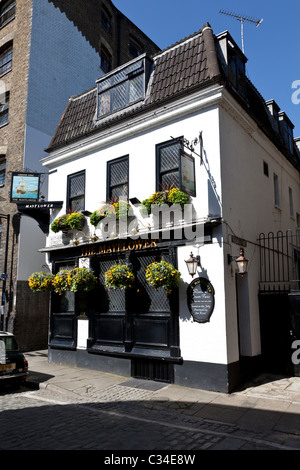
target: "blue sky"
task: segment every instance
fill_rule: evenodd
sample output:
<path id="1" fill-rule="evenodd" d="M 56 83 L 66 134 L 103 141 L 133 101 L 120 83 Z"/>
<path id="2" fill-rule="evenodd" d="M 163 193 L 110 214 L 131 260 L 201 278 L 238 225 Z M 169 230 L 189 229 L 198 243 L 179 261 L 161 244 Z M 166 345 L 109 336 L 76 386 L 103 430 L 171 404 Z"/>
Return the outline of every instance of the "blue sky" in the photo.
<path id="1" fill-rule="evenodd" d="M 299 34 L 300 0 L 254 0 L 250 2 L 241 2 L 241 0 L 216 1 L 186 0 L 151 0 L 147 2 L 140 0 L 112 0 L 115 6 L 144 32 L 162 49 L 167 47 L 199 30 L 206 22 L 210 23 L 215 34 L 228 30 L 238 45 L 242 48 L 241 37 L 241 23 L 237 19 L 218 13 L 222 10 L 253 18 L 264 19 L 260 26 L 248 22 L 244 22 L 244 40 L 245 54 L 248 60 L 247 65 L 247 75 L 265 100 L 274 99 L 282 111 L 284 111 L 295 126 L 294 137 L 300 137 L 300 45 Z"/>

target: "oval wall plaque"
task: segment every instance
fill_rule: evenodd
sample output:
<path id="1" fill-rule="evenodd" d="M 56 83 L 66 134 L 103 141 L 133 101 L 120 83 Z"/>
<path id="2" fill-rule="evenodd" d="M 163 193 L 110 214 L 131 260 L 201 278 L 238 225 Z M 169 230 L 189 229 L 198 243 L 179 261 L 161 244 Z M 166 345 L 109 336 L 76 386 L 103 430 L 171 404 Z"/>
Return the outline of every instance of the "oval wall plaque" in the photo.
<path id="1" fill-rule="evenodd" d="M 187 301 L 189 310 L 195 321 L 200 323 L 204 322 L 208 322 L 214 308 L 214 289 L 211 283 L 205 278 L 197 278 L 192 281 L 189 285 L 187 289 Z"/>

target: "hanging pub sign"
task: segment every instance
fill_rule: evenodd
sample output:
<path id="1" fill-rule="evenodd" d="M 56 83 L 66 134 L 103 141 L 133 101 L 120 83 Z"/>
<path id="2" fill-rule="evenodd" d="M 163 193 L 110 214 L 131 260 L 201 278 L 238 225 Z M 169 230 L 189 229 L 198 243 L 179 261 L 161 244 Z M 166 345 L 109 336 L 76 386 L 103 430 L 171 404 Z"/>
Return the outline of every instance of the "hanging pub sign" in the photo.
<path id="1" fill-rule="evenodd" d="M 195 162 L 193 157 L 182 150 L 180 151 L 181 181 L 181 190 L 190 195 L 191 196 L 196 197 L 195 171 Z"/>
<path id="2" fill-rule="evenodd" d="M 193 280 L 189 285 L 187 289 L 187 301 L 189 310 L 194 320 L 201 323 L 208 322 L 213 311 L 214 307 L 214 289 L 211 283 L 205 278 L 200 277 Z"/>
<path id="3" fill-rule="evenodd" d="M 10 202 L 17 202 L 26 201 L 35 202 L 39 200 L 40 179 L 40 175 L 41 174 L 37 173 L 12 172 L 11 191 L 11 195 Z"/>

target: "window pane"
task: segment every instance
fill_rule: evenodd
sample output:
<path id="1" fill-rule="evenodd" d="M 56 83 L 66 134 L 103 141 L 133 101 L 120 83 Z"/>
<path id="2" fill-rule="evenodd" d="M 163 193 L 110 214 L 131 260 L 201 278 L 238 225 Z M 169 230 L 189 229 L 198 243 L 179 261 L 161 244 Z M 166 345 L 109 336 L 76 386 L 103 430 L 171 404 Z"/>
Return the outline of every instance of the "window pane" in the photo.
<path id="1" fill-rule="evenodd" d="M 125 159 L 120 161 L 119 162 L 110 164 L 110 185 L 112 186 L 127 182 L 128 172 L 128 161 L 129 160 Z"/>
<path id="2" fill-rule="evenodd" d="M 85 173 L 84 172 L 74 175 L 68 177 L 68 191 L 69 209 L 73 212 L 78 212 L 84 210 L 85 180 Z"/>
<path id="3" fill-rule="evenodd" d="M 127 102 L 126 89 L 126 82 L 124 82 L 114 87 L 111 91 L 113 96 L 112 105 L 112 111 L 115 110 L 119 109 L 125 106 L 126 106 Z"/>
<path id="4" fill-rule="evenodd" d="M 144 95 L 144 75 L 142 74 L 132 78 L 129 82 L 129 88 L 130 86 L 129 93 L 129 102 L 133 102 L 143 97 Z"/>
<path id="5" fill-rule="evenodd" d="M 10 19 L 14 17 L 15 13 L 15 7 L 16 3 L 15 0 L 11 0 L 5 3 L 4 3 L 0 11 L 0 26 L 1 26 Z"/>
<path id="6" fill-rule="evenodd" d="M 110 199 L 113 201 L 121 200 L 123 199 L 127 200 L 128 196 L 128 189 L 127 184 L 123 184 L 125 185 L 118 186 L 111 188 L 110 195 Z"/>
<path id="7" fill-rule="evenodd" d="M 99 115 L 103 115 L 109 113 L 111 108 L 111 98 L 110 89 L 99 96 L 99 104 L 98 113 Z"/>
<path id="8" fill-rule="evenodd" d="M 81 196 L 70 200 L 70 210 L 73 212 L 79 212 L 84 210 L 84 196 Z"/>
<path id="9" fill-rule="evenodd" d="M 110 200 L 127 199 L 128 197 L 128 171 L 129 163 L 128 158 L 124 158 L 120 160 L 115 162 L 110 162 L 108 168 L 109 188 L 109 192 L 108 196 Z"/>
<path id="10" fill-rule="evenodd" d="M 177 170 L 176 172 L 172 172 L 164 174 L 161 179 L 161 190 L 169 189 L 171 187 L 180 187 L 179 177 L 179 173 Z"/>
<path id="11" fill-rule="evenodd" d="M 180 144 L 177 144 L 166 147 L 160 149 L 160 171 L 167 171 L 172 169 L 179 168 L 179 158 Z"/>
<path id="12" fill-rule="evenodd" d="M 76 196 L 84 194 L 85 184 L 85 178 L 84 174 L 82 174 L 80 175 L 71 177 L 70 182 L 70 192 L 69 197 L 72 198 Z"/>
<path id="13" fill-rule="evenodd" d="M 4 51 L 0 56 L 0 74 L 2 74 L 11 69 L 12 65 L 12 47 L 10 47 Z"/>

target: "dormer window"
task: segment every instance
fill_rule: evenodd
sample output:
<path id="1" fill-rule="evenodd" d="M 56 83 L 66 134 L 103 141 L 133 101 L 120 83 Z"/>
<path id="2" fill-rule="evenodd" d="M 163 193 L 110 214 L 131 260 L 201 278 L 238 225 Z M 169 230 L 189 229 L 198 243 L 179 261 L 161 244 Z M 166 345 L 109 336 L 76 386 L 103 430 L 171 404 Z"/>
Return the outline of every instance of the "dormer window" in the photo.
<path id="1" fill-rule="evenodd" d="M 271 123 L 274 130 L 276 130 L 276 132 L 279 132 L 279 128 L 278 115 L 280 109 L 276 102 L 273 100 L 268 100 L 270 101 L 266 101 L 266 105 L 270 114 L 271 119 Z"/>
<path id="2" fill-rule="evenodd" d="M 221 65 L 228 78 L 229 82 L 236 91 L 245 99 L 247 99 L 246 84 L 246 77 L 245 66 L 247 59 L 241 50 L 227 31 L 216 36 L 218 40 L 217 47 Z"/>
<path id="3" fill-rule="evenodd" d="M 119 110 L 144 99 L 146 88 L 148 75 L 149 63 L 146 57 L 140 58 L 138 60 L 132 61 L 101 78 L 97 81 L 98 91 L 98 103 L 97 114 L 99 118 Z"/>
<path id="4" fill-rule="evenodd" d="M 286 114 L 283 111 L 278 114 L 279 118 L 279 123 L 280 121 L 282 135 L 284 142 L 292 155 L 293 153 L 293 127 L 294 127 L 290 120 L 288 118 Z"/>
<path id="5" fill-rule="evenodd" d="M 245 65 L 244 63 L 234 49 L 229 44 L 228 51 L 228 76 L 230 81 L 236 90 L 240 92 L 244 96 L 246 95 L 245 74 Z"/>

